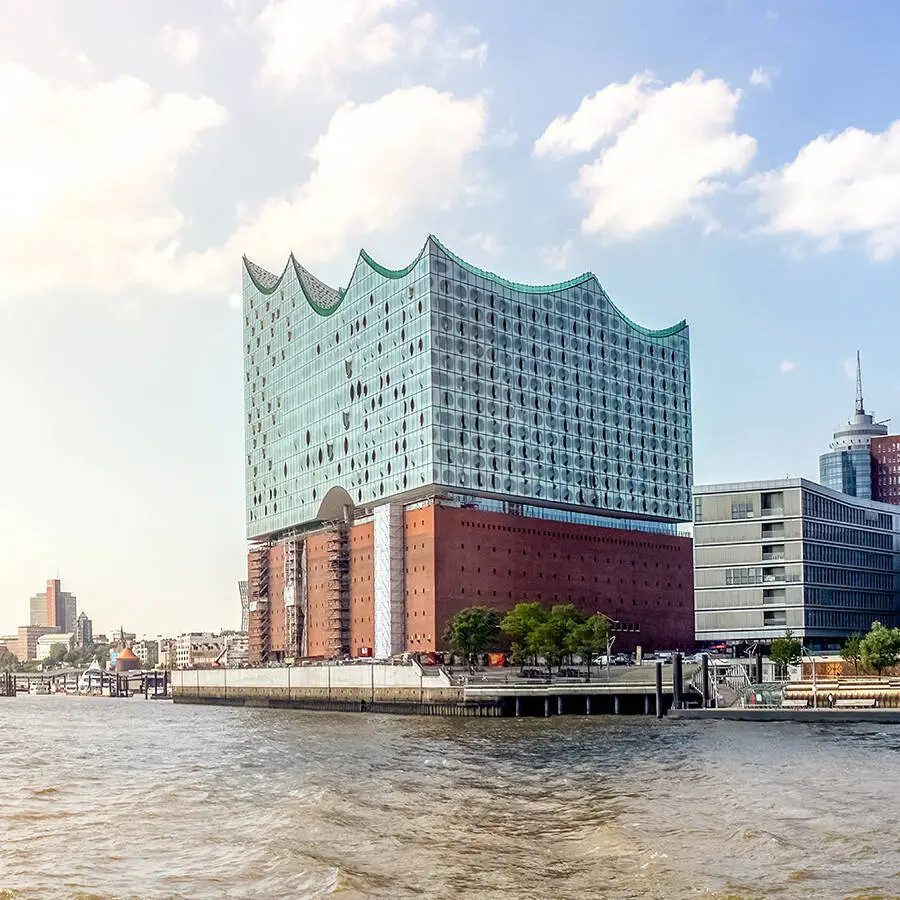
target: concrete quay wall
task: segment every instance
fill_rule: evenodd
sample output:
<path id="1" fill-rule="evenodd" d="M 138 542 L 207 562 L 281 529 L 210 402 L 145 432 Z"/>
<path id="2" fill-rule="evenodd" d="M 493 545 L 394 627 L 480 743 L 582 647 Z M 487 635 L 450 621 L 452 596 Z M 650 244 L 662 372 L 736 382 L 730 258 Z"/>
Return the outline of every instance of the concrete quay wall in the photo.
<path id="1" fill-rule="evenodd" d="M 708 720 L 726 720 L 748 722 L 794 722 L 817 723 L 871 723 L 900 725 L 900 710 L 886 709 L 793 709 L 773 708 L 769 709 L 753 708 L 726 708 L 722 709 L 683 709 L 670 711 L 669 717 L 677 719 Z"/>
<path id="2" fill-rule="evenodd" d="M 378 664 L 361 665 L 333 665 L 248 669 L 182 670 L 172 672 L 172 689 L 174 702 L 238 705 L 269 706 L 356 711 L 388 711 L 440 715 L 492 715 L 500 713 L 477 711 L 498 708 L 498 703 L 466 702 L 461 687 L 453 685 L 444 673 L 425 674 L 419 666 Z M 456 712 L 455 707 L 462 707 L 472 711 Z"/>

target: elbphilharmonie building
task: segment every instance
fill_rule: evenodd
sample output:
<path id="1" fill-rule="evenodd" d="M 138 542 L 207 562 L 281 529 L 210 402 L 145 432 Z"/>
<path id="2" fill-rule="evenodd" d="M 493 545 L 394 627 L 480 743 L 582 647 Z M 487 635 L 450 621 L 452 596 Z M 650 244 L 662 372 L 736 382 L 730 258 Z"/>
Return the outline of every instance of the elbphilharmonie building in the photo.
<path id="1" fill-rule="evenodd" d="M 523 600 L 569 604 L 610 616 L 622 647 L 689 646 L 693 632 L 691 543 L 676 533 L 678 523 L 692 519 L 692 471 L 689 332 L 685 322 L 658 331 L 637 326 L 617 308 L 591 273 L 545 287 L 515 283 L 469 265 L 430 236 L 415 259 L 402 269 L 388 269 L 362 251 L 345 288 L 329 287 L 291 256 L 280 276 L 245 260 L 243 279 L 246 503 L 252 660 L 302 657 L 383 656 L 440 649 L 443 630 L 452 613 L 471 604 L 506 608 Z"/>

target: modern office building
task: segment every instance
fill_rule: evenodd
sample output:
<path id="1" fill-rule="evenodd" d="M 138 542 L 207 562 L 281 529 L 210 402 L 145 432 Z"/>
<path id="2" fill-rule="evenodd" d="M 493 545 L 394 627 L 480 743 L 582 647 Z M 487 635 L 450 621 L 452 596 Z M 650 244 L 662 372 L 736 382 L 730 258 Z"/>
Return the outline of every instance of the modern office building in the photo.
<path id="1" fill-rule="evenodd" d="M 876 619 L 891 628 L 900 623 L 900 508 L 840 493 L 802 478 L 786 480 L 694 486 L 695 613 L 697 642 L 706 643 L 725 642 L 739 647 L 756 641 L 767 642 L 791 629 L 809 648 L 819 650 L 837 649 L 850 633 L 867 631 Z"/>
<path id="2" fill-rule="evenodd" d="M 29 601 L 29 624 L 36 626 L 52 627 L 66 633 L 74 631 L 77 617 L 77 601 L 74 594 L 62 591 L 60 579 L 52 579 L 47 581 L 46 590 L 31 597 Z"/>
<path id="3" fill-rule="evenodd" d="M 245 259 L 243 289 L 249 625 L 251 661 L 307 656 L 379 656 L 440 648 L 445 624 L 458 609 L 479 603 L 503 610 L 522 600 L 568 603 L 610 616 L 619 635 L 617 648 L 688 646 L 692 641 L 691 539 L 677 535 L 677 524 L 690 519 L 692 472 L 689 335 L 686 323 L 655 332 L 636 325 L 617 310 L 593 274 L 542 287 L 517 284 L 472 267 L 430 237 L 414 261 L 400 270 L 387 269 L 362 251 L 346 288 L 329 288 L 291 257 L 279 276 Z"/>
<path id="4" fill-rule="evenodd" d="M 29 600 L 29 624 L 35 626 L 42 626 L 46 627 L 48 624 L 48 600 L 46 591 L 33 595 Z"/>
<path id="5" fill-rule="evenodd" d="M 81 612 L 78 616 L 75 622 L 74 635 L 75 646 L 81 648 L 93 644 L 92 620 L 86 616 L 85 612 Z"/>
<path id="6" fill-rule="evenodd" d="M 823 485 L 846 494 L 864 499 L 873 499 L 873 463 L 870 447 L 872 439 L 887 435 L 886 424 L 875 422 L 873 414 L 865 412 L 862 387 L 860 356 L 857 352 L 856 402 L 854 416 L 845 424 L 835 429 L 830 451 L 819 457 L 819 480 Z"/>

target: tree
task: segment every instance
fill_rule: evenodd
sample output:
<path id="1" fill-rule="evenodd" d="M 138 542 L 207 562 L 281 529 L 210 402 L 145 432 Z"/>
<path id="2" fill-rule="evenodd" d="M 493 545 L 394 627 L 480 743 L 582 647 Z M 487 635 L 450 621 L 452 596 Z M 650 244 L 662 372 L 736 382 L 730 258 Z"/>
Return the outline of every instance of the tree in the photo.
<path id="1" fill-rule="evenodd" d="M 549 614 L 547 609 L 539 603 L 534 602 L 518 603 L 514 608 L 503 617 L 500 627 L 513 643 L 532 652 L 531 645 L 532 645 L 531 636 L 537 627 L 547 621 Z"/>
<path id="2" fill-rule="evenodd" d="M 841 649 L 841 655 L 844 660 L 853 662 L 855 674 L 858 674 L 858 667 L 861 657 L 861 649 L 862 635 L 856 631 L 846 640 Z"/>
<path id="3" fill-rule="evenodd" d="M 494 648 L 497 642 L 500 623 L 500 617 L 496 611 L 483 607 L 471 607 L 458 612 L 448 623 L 443 639 L 453 650 L 463 656 L 470 662 L 475 655 Z"/>
<path id="4" fill-rule="evenodd" d="M 52 643 L 47 659 L 49 665 L 56 666 L 61 664 L 68 653 L 69 649 L 67 645 L 61 642 Z"/>
<path id="5" fill-rule="evenodd" d="M 570 636 L 575 628 L 584 623 L 584 617 L 571 605 L 555 605 L 550 611 L 546 619 L 535 627 L 529 636 L 528 645 L 534 654 L 544 656 L 550 671 L 555 661 L 560 666 L 566 653 L 570 652 Z"/>
<path id="6" fill-rule="evenodd" d="M 6 649 L 0 649 L 0 671 L 5 672 L 13 672 L 17 670 L 19 663 L 17 657 Z"/>
<path id="7" fill-rule="evenodd" d="M 880 678 L 883 670 L 896 664 L 898 655 L 900 655 L 900 631 L 896 629 L 887 629 L 880 622 L 874 621 L 870 630 L 860 641 L 860 655 L 864 665 L 876 670 Z"/>
<path id="8" fill-rule="evenodd" d="M 512 664 L 520 668 L 520 673 L 523 668 L 526 658 L 526 653 L 524 645 L 516 641 L 511 644 L 510 653 L 510 657 Z"/>
<path id="9" fill-rule="evenodd" d="M 799 640 L 793 637 L 792 630 L 787 629 L 783 638 L 773 639 L 770 650 L 770 659 L 784 672 L 787 666 L 795 664 L 800 661 L 802 654 L 802 646 Z"/>
<path id="10" fill-rule="evenodd" d="M 568 634 L 568 648 L 571 653 L 578 654 L 583 662 L 587 665 L 588 677 L 590 673 L 592 661 L 595 656 L 606 651 L 609 632 L 609 623 L 605 616 L 595 614 L 583 622 L 574 626 Z"/>

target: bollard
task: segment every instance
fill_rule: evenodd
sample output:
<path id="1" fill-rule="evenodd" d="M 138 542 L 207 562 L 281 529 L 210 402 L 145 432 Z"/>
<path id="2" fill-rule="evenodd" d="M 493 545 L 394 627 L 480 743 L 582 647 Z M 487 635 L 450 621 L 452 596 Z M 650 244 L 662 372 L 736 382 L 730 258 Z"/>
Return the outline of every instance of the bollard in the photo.
<path id="1" fill-rule="evenodd" d="M 614 699 L 614 715 L 620 715 L 620 696 L 615 694 Z"/>
<path id="2" fill-rule="evenodd" d="M 544 716 L 549 718 L 550 714 L 550 700 L 549 696 L 545 696 L 544 701 Z"/>
<path id="3" fill-rule="evenodd" d="M 657 661 L 656 666 L 656 716 L 661 719 L 664 713 L 663 708 L 662 670 L 662 663 Z"/>
<path id="4" fill-rule="evenodd" d="M 644 715 L 649 715 L 650 711 L 650 695 L 644 695 Z"/>
<path id="5" fill-rule="evenodd" d="M 557 698 L 557 714 L 561 716 L 563 713 L 563 698 L 561 694 Z"/>
<path id="6" fill-rule="evenodd" d="M 585 698 L 586 704 L 586 715 L 591 715 L 591 696 L 587 694 Z"/>
<path id="7" fill-rule="evenodd" d="M 710 692 L 709 671 L 709 657 L 707 653 L 701 655 L 701 669 L 702 705 L 704 709 L 709 707 Z"/>
<path id="8" fill-rule="evenodd" d="M 683 705 L 683 679 L 682 654 L 677 652 L 673 654 L 672 662 L 673 668 L 673 708 L 677 710 L 681 709 Z"/>
<path id="9" fill-rule="evenodd" d="M 515 698 L 515 716 L 520 718 L 521 714 L 521 699 L 518 695 Z"/>

